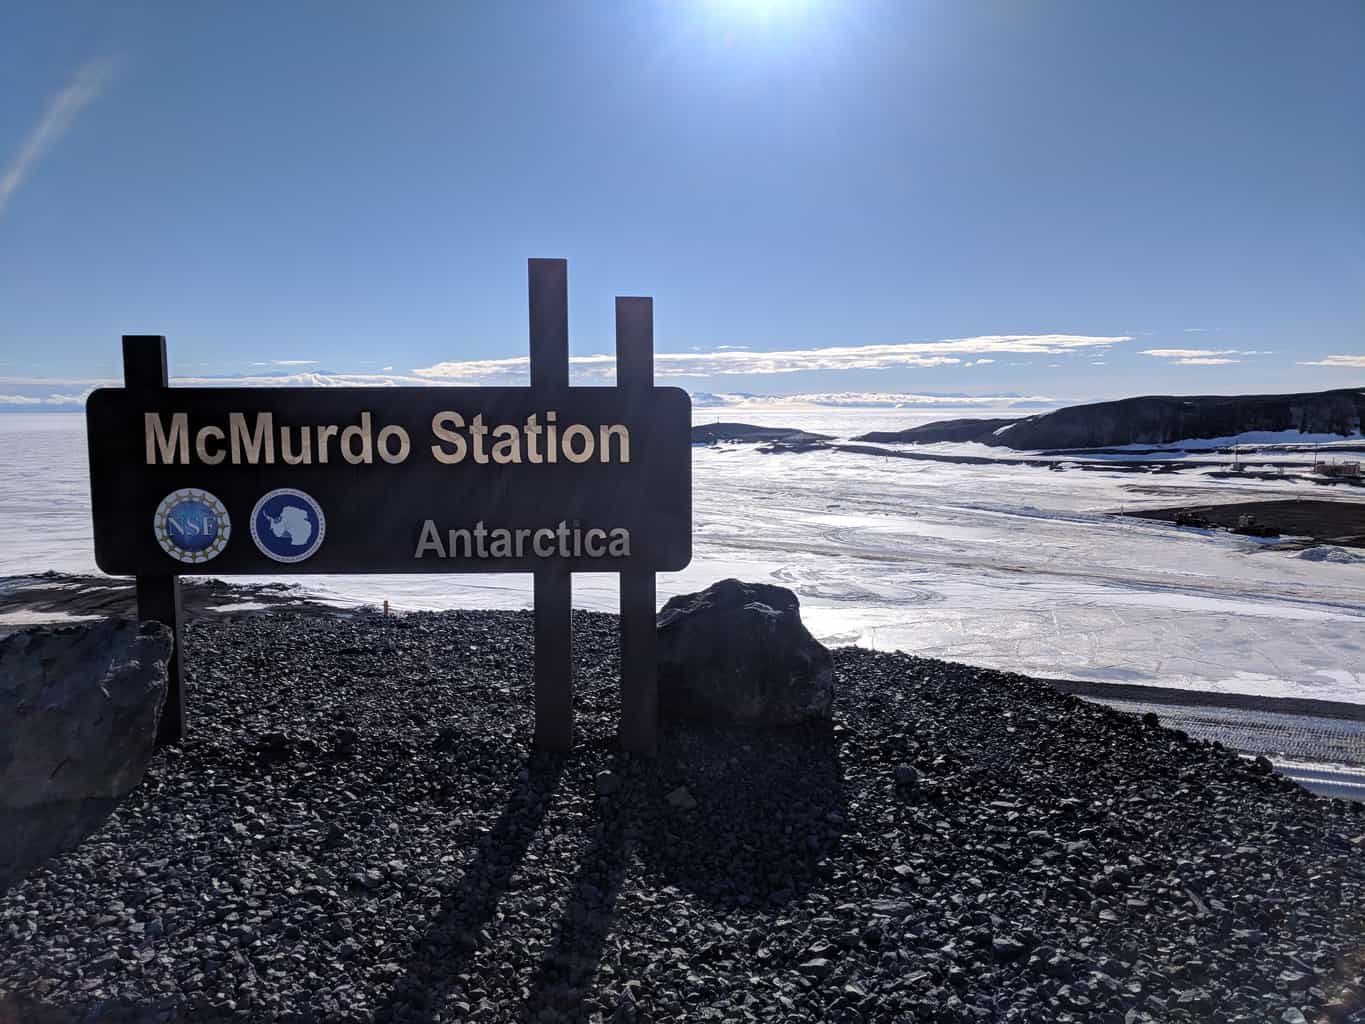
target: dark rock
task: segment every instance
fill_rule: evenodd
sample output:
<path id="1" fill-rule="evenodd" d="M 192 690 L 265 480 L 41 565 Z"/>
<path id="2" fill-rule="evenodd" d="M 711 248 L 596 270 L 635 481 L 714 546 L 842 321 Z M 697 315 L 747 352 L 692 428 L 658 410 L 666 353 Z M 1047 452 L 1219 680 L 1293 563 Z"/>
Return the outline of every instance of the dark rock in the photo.
<path id="1" fill-rule="evenodd" d="M 830 436 L 804 431 L 798 428 L 766 427 L 740 423 L 714 423 L 692 426 L 691 435 L 693 444 L 714 444 L 724 442 L 750 443 L 771 442 L 790 444 L 806 444 L 830 440 Z"/>
<path id="2" fill-rule="evenodd" d="M 820 957 L 815 957 L 800 963 L 797 968 L 800 973 L 808 977 L 818 980 L 822 980 L 830 975 L 833 969 L 833 962 L 826 958 Z"/>
<path id="3" fill-rule="evenodd" d="M 691 810 L 697 806 L 697 802 L 687 789 L 686 787 L 678 787 L 666 795 L 667 802 L 673 807 L 684 810 Z"/>
<path id="4" fill-rule="evenodd" d="M 355 729 L 343 727 L 334 731 L 332 738 L 333 749 L 337 754 L 347 755 L 354 752 L 359 742 L 359 734 Z"/>
<path id="5" fill-rule="evenodd" d="M 1133 444 L 1167 444 L 1184 440 L 1230 437 L 1247 432 L 1296 430 L 1306 433 L 1360 436 L 1365 418 L 1365 393 L 1356 387 L 1321 392 L 1246 396 L 1146 396 L 1075 406 L 1012 420 L 953 420 L 936 422 L 894 433 L 881 432 L 864 435 L 854 440 L 918 442 L 970 441 L 1022 450 L 1097 448 Z"/>
<path id="6" fill-rule="evenodd" d="M 916 769 L 912 766 L 903 764 L 896 766 L 894 773 L 895 781 L 898 786 L 907 787 L 913 787 L 919 782 L 919 775 Z"/>
<path id="7" fill-rule="evenodd" d="M 801 623 L 797 596 L 785 588 L 730 579 L 718 582 L 702 592 L 670 598 L 658 616 L 659 699 L 661 715 L 734 724 L 778 726 L 830 718 L 833 696 L 833 664 L 831 655 Z"/>
<path id="8" fill-rule="evenodd" d="M 140 783 L 152 755 L 167 683 L 166 672 L 173 645 L 171 630 L 159 624 L 111 620 L 92 626 L 26 629 L 0 640 L 0 890 L 59 852 L 72 848 L 100 826 L 121 800 Z"/>
<path id="9" fill-rule="evenodd" d="M 996 959 L 1002 961 L 1013 961 L 1023 955 L 1025 951 L 1025 945 L 1016 938 L 996 936 L 992 942 L 992 950 Z"/>
<path id="10" fill-rule="evenodd" d="M 852 438 L 856 441 L 884 443 L 931 443 L 976 441 L 994 431 L 1018 422 L 1018 418 L 968 418 L 939 421 L 899 431 L 874 431 Z"/>

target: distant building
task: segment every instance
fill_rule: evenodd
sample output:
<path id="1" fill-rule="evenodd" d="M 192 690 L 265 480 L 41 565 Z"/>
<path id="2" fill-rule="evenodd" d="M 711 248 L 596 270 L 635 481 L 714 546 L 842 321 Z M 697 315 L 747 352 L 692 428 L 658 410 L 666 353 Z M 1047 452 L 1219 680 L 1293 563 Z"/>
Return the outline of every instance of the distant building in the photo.
<path id="1" fill-rule="evenodd" d="M 1323 462 L 1316 465 L 1317 472 L 1327 476 L 1339 477 L 1358 478 L 1362 476 L 1362 463 L 1358 461 L 1342 461 L 1338 462 Z"/>

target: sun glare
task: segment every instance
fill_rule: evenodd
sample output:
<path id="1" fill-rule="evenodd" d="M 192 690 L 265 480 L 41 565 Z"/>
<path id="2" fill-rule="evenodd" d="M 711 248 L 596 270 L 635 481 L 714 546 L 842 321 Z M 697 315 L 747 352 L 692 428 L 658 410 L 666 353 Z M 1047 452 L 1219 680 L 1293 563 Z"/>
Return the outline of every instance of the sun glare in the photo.
<path id="1" fill-rule="evenodd" d="M 717 17 L 739 21 L 747 21 L 765 25 L 771 24 L 803 15 L 816 5 L 816 0 L 703 0 L 704 5 Z"/>

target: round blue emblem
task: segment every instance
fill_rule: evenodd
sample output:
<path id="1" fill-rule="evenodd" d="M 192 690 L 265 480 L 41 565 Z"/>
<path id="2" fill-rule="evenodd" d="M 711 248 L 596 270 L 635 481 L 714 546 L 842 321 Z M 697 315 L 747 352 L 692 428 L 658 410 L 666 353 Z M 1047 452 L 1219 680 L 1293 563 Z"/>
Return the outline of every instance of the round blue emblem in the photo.
<path id="1" fill-rule="evenodd" d="M 230 535 L 230 519 L 223 503 L 211 493 L 199 489 L 185 488 L 171 493 L 160 503 L 154 516 L 154 530 L 160 547 L 173 558 L 185 563 L 202 563 L 216 557 L 225 547 Z"/>
<path id="2" fill-rule="evenodd" d="M 281 487 L 266 494 L 255 505 L 250 522 L 251 535 L 259 550 L 268 557 L 279 562 L 293 563 L 305 560 L 317 551 L 325 537 L 325 517 L 320 506 L 311 496 L 300 490 Z"/>

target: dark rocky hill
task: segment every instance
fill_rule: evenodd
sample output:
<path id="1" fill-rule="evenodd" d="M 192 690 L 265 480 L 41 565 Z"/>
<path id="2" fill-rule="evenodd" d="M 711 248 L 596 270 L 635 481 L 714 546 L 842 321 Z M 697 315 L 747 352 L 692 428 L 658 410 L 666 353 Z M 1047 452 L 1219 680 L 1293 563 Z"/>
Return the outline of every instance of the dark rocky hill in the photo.
<path id="1" fill-rule="evenodd" d="M 728 422 L 720 422 L 692 426 L 692 437 L 693 444 L 712 444 L 726 442 L 754 443 L 759 442 L 785 442 L 789 443 L 828 440 L 829 436 L 805 431 L 798 428 L 765 427 L 748 424 Z"/>
<path id="2" fill-rule="evenodd" d="M 946 441 L 973 441 L 1020 450 L 1056 448 L 1092 448 L 1134 444 L 1165 444 L 1184 440 L 1228 437 L 1250 432 L 1295 430 L 1308 434 L 1332 434 L 1344 437 L 1360 436 L 1365 418 L 1365 388 L 1350 388 L 1319 392 L 1275 395 L 1229 396 L 1147 396 L 1068 407 L 1051 412 L 1015 419 L 947 420 L 893 433 L 873 432 L 855 440 L 927 443 Z"/>
<path id="3" fill-rule="evenodd" d="M 1019 422 L 1018 418 L 977 419 L 970 418 L 939 421 L 896 432 L 876 431 L 853 438 L 858 441 L 920 443 L 976 441 L 990 435 L 993 430 Z"/>

